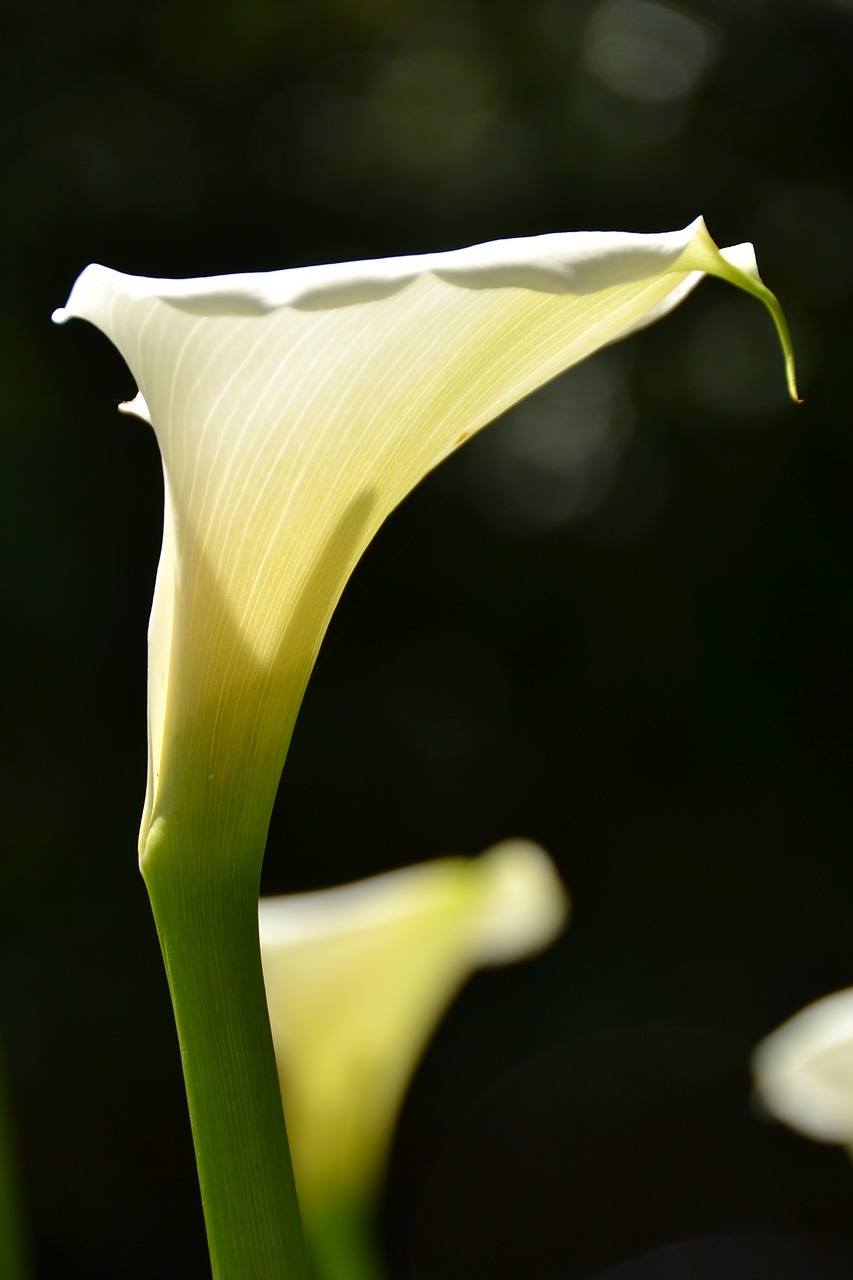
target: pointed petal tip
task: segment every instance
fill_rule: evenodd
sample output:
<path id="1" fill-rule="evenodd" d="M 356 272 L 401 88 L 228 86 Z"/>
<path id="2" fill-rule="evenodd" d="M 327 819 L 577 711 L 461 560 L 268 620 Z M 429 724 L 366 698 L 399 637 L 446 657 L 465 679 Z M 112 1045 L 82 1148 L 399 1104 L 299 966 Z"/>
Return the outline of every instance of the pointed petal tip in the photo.
<path id="1" fill-rule="evenodd" d="M 72 318 L 71 313 L 64 307 L 58 307 L 51 314 L 51 318 L 52 322 L 60 325 L 65 324 L 68 320 Z"/>
<path id="2" fill-rule="evenodd" d="M 780 306 L 774 295 L 769 294 L 778 309 L 778 315 L 771 309 L 782 345 L 786 368 L 786 379 L 788 391 L 792 401 L 799 405 L 804 402 L 798 391 L 793 351 L 789 330 Z M 720 250 L 720 255 L 725 261 L 748 277 L 758 285 L 762 291 L 766 289 L 759 272 L 754 247 L 751 243 L 747 242 Z"/>
<path id="3" fill-rule="evenodd" d="M 794 404 L 799 406 L 804 404 L 804 397 L 800 395 L 797 384 L 796 377 L 796 370 L 793 352 L 793 348 L 787 347 L 784 350 L 786 369 L 786 377 L 787 387 L 790 398 Z M 788 336 L 787 341 L 790 345 L 790 337 Z"/>
<path id="4" fill-rule="evenodd" d="M 770 314 L 777 332 L 784 359 L 787 388 L 791 400 L 798 404 L 803 403 L 797 388 L 793 347 L 787 322 L 777 297 L 764 283 L 759 273 L 753 246 L 748 242 L 723 248 L 718 247 L 708 232 L 703 220 L 699 218 L 695 224 L 694 240 L 685 256 L 685 264 L 731 283 L 762 301 Z"/>

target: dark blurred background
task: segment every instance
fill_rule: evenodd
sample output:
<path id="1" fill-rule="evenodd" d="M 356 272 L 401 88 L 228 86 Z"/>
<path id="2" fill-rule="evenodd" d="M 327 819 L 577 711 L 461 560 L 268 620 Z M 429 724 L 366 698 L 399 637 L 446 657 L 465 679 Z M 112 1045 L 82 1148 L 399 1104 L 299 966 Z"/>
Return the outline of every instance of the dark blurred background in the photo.
<path id="1" fill-rule="evenodd" d="M 851 470 L 851 386 L 853 7 L 851 0 L 222 0 L 86 1 L 4 0 L 1 79 L 3 152 L 2 432 L 5 540 L 3 847 L 0 869 L 0 1016 L 35 1247 L 43 1280 L 192 1280 L 209 1274 L 169 998 L 134 850 L 145 777 L 145 631 L 160 537 L 160 467 L 152 433 L 114 408 L 136 390 L 116 352 L 88 325 L 53 329 L 48 319 L 88 260 L 147 275 L 196 275 L 457 247 L 491 238 L 577 228 L 672 230 L 703 212 L 719 244 L 754 239 L 764 277 L 788 309 L 807 403 L 790 405 L 771 324 L 759 305 L 710 281 L 673 317 L 552 384 L 449 460 L 389 520 L 348 586 L 308 692 L 274 817 L 264 878 L 269 892 L 318 887 L 524 833 L 552 850 L 575 899 L 572 929 L 551 953 L 523 967 L 476 977 L 443 1025 L 409 1096 L 393 1155 L 382 1229 L 394 1280 L 579 1280 L 664 1249 L 618 1276 L 751 1280 L 853 1276 L 853 1169 L 839 1150 L 818 1148 L 758 1118 L 746 1062 L 753 1043 L 806 1001 L 853 982 Z"/>

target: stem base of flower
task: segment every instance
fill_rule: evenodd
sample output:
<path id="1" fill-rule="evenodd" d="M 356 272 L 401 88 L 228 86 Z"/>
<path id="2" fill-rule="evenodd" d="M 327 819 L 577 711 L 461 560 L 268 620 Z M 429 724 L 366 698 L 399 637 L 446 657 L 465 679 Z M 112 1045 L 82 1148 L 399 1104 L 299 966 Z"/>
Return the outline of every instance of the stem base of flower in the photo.
<path id="1" fill-rule="evenodd" d="M 243 864 L 196 856 L 196 850 L 177 850 L 161 831 L 156 849 L 141 864 L 154 915 L 173 1003 L 180 1047 L 214 1280 L 309 1280 L 309 1271 L 287 1141 L 260 963 L 257 920 L 257 883 Z"/>

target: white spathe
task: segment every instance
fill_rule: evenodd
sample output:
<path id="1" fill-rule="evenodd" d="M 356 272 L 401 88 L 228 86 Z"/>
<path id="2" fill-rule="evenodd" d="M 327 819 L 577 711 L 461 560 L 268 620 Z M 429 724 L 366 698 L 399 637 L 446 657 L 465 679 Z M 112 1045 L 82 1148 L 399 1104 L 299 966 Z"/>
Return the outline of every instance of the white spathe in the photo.
<path id="1" fill-rule="evenodd" d="M 845 989 L 808 1005 L 759 1043 L 753 1054 L 751 1065 L 757 1091 L 762 1103 L 773 1116 L 808 1137 L 826 1143 L 841 1144 L 853 1149 L 853 989 Z"/>
<path id="2" fill-rule="evenodd" d="M 376 1191 L 405 1091 L 432 1033 L 457 992 L 477 968 L 511 962 L 543 949 L 560 933 L 568 917 L 568 898 L 548 855 L 532 842 L 512 839 L 475 858 L 447 858 L 397 871 L 338 889 L 260 900 L 259 913 L 261 948 L 268 1004 L 296 1179 L 303 1211 L 310 1216 L 332 1203 L 365 1201 Z"/>
<path id="3" fill-rule="evenodd" d="M 198 832 L 206 822 L 210 857 L 218 840 L 229 858 L 240 848 L 258 856 L 297 710 L 330 615 L 354 565 L 386 516 L 428 471 L 484 425 L 561 371 L 662 316 L 683 299 L 708 271 L 758 296 L 771 311 L 784 346 L 790 387 L 794 391 L 790 345 L 778 302 L 760 282 L 750 245 L 719 252 L 700 219 L 681 231 L 651 236 L 612 232 L 556 234 L 484 244 L 453 252 L 271 272 L 174 281 L 128 276 L 95 264 L 83 271 L 57 321 L 79 316 L 98 326 L 118 347 L 137 381 L 140 394 L 124 408 L 151 422 L 162 452 L 165 490 L 164 534 L 149 631 L 149 774 L 139 851 L 162 846 L 168 823 Z"/>

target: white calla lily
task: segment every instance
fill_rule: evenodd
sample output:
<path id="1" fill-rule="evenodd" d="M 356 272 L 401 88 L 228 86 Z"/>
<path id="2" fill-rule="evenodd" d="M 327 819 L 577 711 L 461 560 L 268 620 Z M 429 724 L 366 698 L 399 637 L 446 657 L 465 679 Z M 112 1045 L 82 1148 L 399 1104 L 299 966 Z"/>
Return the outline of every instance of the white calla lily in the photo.
<path id="1" fill-rule="evenodd" d="M 522 839 L 501 843 L 477 858 L 445 858 L 337 889 L 261 900 L 259 915 L 262 958 L 269 1010 L 300 1203 L 308 1223 L 335 1205 L 369 1202 L 381 1176 L 399 1108 L 418 1061 L 446 1008 L 475 969 L 511 962 L 541 950 L 557 936 L 568 918 L 568 899 L 550 859 L 538 846 Z"/>
<path id="2" fill-rule="evenodd" d="M 718 275 L 756 295 L 769 307 L 783 340 L 791 392 L 795 395 L 790 345 L 778 302 L 760 282 L 750 245 L 719 252 L 700 219 L 681 231 L 657 235 L 573 233 L 500 241 L 449 253 L 180 281 L 131 277 L 95 264 L 83 271 L 57 321 L 80 316 L 98 326 L 122 351 L 141 392 L 126 408 L 152 422 L 162 453 L 165 479 L 164 536 L 149 630 L 149 774 L 139 851 L 150 851 L 166 837 L 161 824 L 188 821 L 197 837 L 203 825 L 230 854 L 251 848 L 258 857 L 296 713 L 332 610 L 355 563 L 386 516 L 426 473 L 471 435 L 534 389 L 580 360 L 659 318 L 681 301 L 706 272 Z"/>
<path id="3" fill-rule="evenodd" d="M 759 1098 L 770 1114 L 807 1137 L 821 1142 L 844 1145 L 853 1153 L 853 989 L 846 989 L 825 997 L 805 1007 L 762 1041 L 753 1053 L 751 1066 Z"/>

